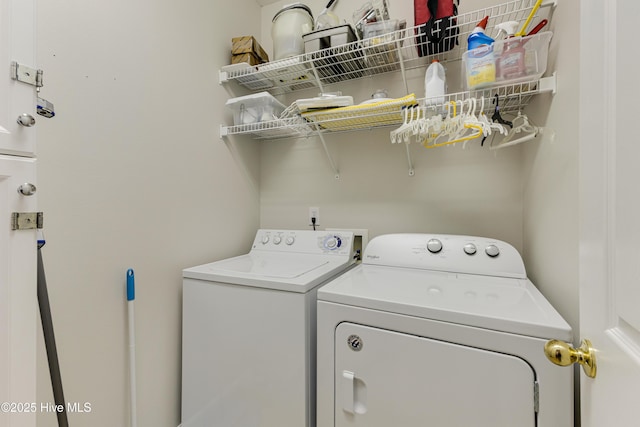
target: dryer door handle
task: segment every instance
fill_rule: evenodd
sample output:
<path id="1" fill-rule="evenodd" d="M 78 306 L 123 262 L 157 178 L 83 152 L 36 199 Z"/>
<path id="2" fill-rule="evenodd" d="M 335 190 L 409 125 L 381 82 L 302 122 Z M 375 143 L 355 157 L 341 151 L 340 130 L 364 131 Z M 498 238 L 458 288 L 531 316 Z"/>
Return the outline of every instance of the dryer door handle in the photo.
<path id="1" fill-rule="evenodd" d="M 341 386 L 341 400 L 342 408 L 345 412 L 356 415 L 364 415 L 367 411 L 366 385 L 362 379 L 357 377 L 353 372 L 346 370 L 342 371 Z"/>
<path id="2" fill-rule="evenodd" d="M 348 371 L 342 371 L 342 406 L 343 410 L 354 415 L 355 411 L 354 401 L 355 389 L 355 373 Z"/>

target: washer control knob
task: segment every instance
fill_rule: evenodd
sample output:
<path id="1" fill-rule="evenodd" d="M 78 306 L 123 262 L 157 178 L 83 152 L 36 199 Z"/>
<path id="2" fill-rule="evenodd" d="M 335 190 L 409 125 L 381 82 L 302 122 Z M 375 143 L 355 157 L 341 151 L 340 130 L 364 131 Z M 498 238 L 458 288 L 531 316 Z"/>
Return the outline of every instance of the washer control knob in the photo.
<path id="1" fill-rule="evenodd" d="M 282 240 L 281 236 L 275 236 L 273 240 L 273 242 L 275 245 L 279 245 L 280 244 Z"/>
<path id="2" fill-rule="evenodd" d="M 427 247 L 428 251 L 435 254 L 435 253 L 439 253 L 442 249 L 442 244 L 440 240 L 436 239 L 430 239 L 427 243 Z"/>
<path id="3" fill-rule="evenodd" d="M 485 252 L 488 256 L 493 258 L 498 256 L 500 252 L 499 248 L 496 245 L 492 244 L 488 246 L 487 246 L 485 250 Z"/>
<path id="4" fill-rule="evenodd" d="M 340 243 L 340 239 L 339 238 L 335 236 L 330 236 L 332 237 L 327 238 L 325 242 L 325 247 L 328 249 L 333 250 L 339 247 Z"/>
<path id="5" fill-rule="evenodd" d="M 263 245 L 264 245 L 268 243 L 270 239 L 269 235 L 265 235 L 265 237 L 264 235 L 261 241 Z"/>
<path id="6" fill-rule="evenodd" d="M 468 255 L 472 255 L 476 254 L 477 250 L 476 246 L 472 243 L 468 243 L 464 245 L 464 252 Z"/>
<path id="7" fill-rule="evenodd" d="M 293 236 L 288 236 L 285 241 L 286 244 L 290 246 L 291 244 L 292 246 L 295 241 L 295 237 Z"/>

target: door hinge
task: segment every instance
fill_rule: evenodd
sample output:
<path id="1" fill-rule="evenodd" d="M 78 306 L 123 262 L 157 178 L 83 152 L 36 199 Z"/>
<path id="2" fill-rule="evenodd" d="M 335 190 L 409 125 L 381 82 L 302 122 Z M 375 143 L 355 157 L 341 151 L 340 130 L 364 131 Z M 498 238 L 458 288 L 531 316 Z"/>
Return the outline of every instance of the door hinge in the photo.
<path id="1" fill-rule="evenodd" d="M 17 61 L 11 61 L 11 78 L 15 80 L 35 86 L 37 88 L 43 87 L 43 70 L 39 69 L 35 69 L 16 62 Z"/>
<path id="2" fill-rule="evenodd" d="M 538 381 L 535 381 L 534 384 L 534 412 L 537 413 L 539 412 L 539 385 Z"/>
<path id="3" fill-rule="evenodd" d="M 20 230 L 43 229 L 43 212 L 13 212 L 11 216 L 11 230 Z"/>

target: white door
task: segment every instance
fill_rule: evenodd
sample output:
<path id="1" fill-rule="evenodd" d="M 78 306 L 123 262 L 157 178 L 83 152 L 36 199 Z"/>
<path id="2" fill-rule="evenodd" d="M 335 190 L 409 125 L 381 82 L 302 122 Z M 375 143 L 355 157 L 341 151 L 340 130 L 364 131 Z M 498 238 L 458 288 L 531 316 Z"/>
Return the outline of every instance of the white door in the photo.
<path id="1" fill-rule="evenodd" d="M 0 127 L 0 226 L 0 405 L 0 427 L 34 427 L 36 423 L 36 414 L 40 409 L 36 399 L 36 335 L 38 324 L 36 281 L 37 275 L 37 263 L 36 230 L 13 230 L 11 224 L 12 213 L 29 213 L 37 211 L 36 196 L 20 194 L 17 189 L 24 184 L 36 184 L 35 138 L 35 126 L 22 126 L 17 123 L 18 117 L 24 114 L 36 118 L 36 93 L 35 86 L 12 79 L 11 65 L 14 61 L 29 70 L 36 67 L 35 60 L 35 0 L 0 0 Z"/>
<path id="2" fill-rule="evenodd" d="M 38 325 L 36 283 L 37 265 L 36 230 L 11 230 L 11 213 L 16 212 L 35 212 L 36 204 L 35 196 L 20 195 L 17 190 L 23 183 L 35 183 L 36 164 L 34 159 L 24 157 L 0 155 L 0 405 L 0 426 L 25 427 L 35 426 L 35 413 L 41 408 L 30 404 L 35 402 L 36 370 L 36 329 Z"/>
<path id="3" fill-rule="evenodd" d="M 580 2 L 581 18 L 580 147 L 581 224 L 580 247 L 580 336 L 591 340 L 596 351 L 597 375 L 593 380 L 581 374 L 582 427 L 635 426 L 639 425 L 637 407 L 640 394 L 640 133 L 637 104 L 640 100 L 640 87 L 637 77 L 640 61 L 636 42 L 637 18 L 640 14 L 640 3 L 635 0 L 598 1 L 584 0 Z"/>

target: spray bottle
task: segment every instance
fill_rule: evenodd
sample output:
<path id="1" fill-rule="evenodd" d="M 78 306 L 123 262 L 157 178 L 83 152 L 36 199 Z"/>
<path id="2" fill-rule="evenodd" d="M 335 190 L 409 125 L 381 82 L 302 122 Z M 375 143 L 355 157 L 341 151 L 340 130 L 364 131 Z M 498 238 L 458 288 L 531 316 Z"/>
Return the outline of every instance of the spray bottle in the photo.
<path id="1" fill-rule="evenodd" d="M 496 25 L 495 27 L 498 31 L 498 35 L 497 35 L 496 39 L 500 39 L 501 35 L 504 34 L 504 39 L 509 38 L 514 36 L 516 32 L 519 25 L 519 21 L 507 21 Z"/>
<path id="2" fill-rule="evenodd" d="M 508 21 L 496 26 L 500 35 L 503 31 L 506 35 L 502 51 L 496 63 L 496 70 L 497 78 L 505 80 L 521 77 L 526 74 L 525 59 L 525 51 L 521 37 L 514 37 L 519 23 L 515 21 Z"/>

